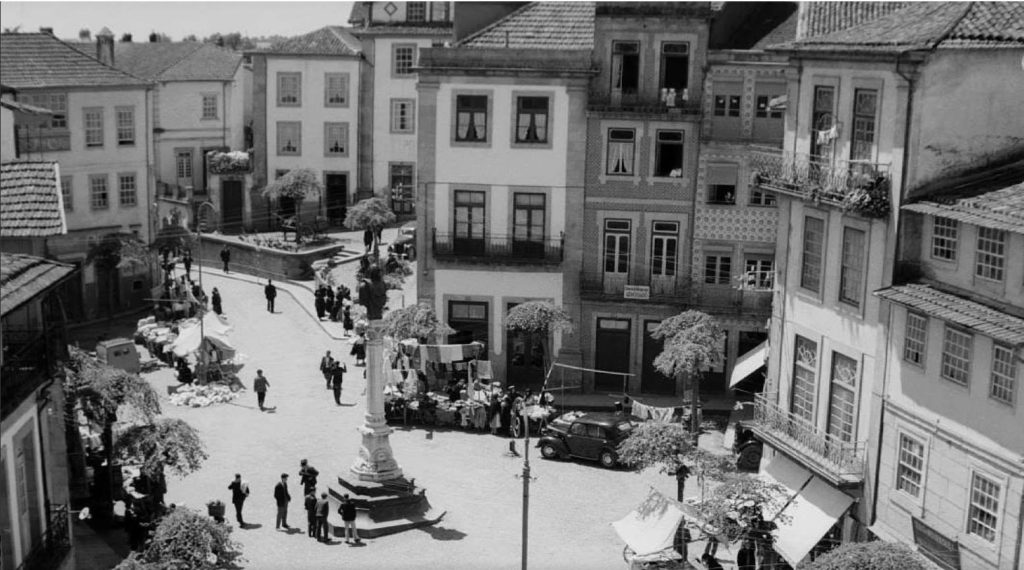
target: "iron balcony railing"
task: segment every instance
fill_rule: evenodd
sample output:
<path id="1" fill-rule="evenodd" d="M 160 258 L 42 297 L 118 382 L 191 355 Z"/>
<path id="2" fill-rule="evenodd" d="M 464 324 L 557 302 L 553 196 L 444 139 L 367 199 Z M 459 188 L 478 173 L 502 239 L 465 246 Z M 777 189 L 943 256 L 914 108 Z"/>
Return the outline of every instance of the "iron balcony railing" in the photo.
<path id="1" fill-rule="evenodd" d="M 752 183 L 764 189 L 793 196 L 798 198 L 823 202 L 846 208 L 853 208 L 869 214 L 873 211 L 883 209 L 888 212 L 890 173 L 889 165 L 863 161 L 832 160 L 805 154 L 784 152 L 780 149 L 766 147 L 752 151 L 749 156 L 753 177 Z"/>
<path id="2" fill-rule="evenodd" d="M 67 505 L 58 505 L 51 507 L 48 517 L 46 530 L 32 549 L 17 568 L 17 570 L 49 570 L 58 568 L 71 551 L 71 543 L 69 531 L 69 511 Z"/>
<path id="3" fill-rule="evenodd" d="M 564 233 L 557 237 L 535 240 L 529 240 L 510 235 L 486 234 L 476 237 L 466 237 L 438 232 L 434 229 L 432 235 L 432 241 L 434 256 L 439 259 L 456 259 L 461 261 L 489 263 L 493 262 L 546 263 L 557 264 L 563 262 Z"/>
<path id="4" fill-rule="evenodd" d="M 626 278 L 595 271 L 583 271 L 580 276 L 580 293 L 583 298 L 599 301 L 616 301 L 623 300 L 677 305 L 704 309 L 717 313 L 737 313 L 770 315 L 772 300 L 772 289 L 739 288 L 728 285 L 711 285 L 679 275 L 673 276 L 655 275 L 647 268 L 640 268 Z"/>
<path id="5" fill-rule="evenodd" d="M 805 458 L 808 467 L 816 467 L 819 472 L 828 476 L 836 483 L 861 483 L 864 476 L 866 442 L 846 442 L 833 435 L 820 430 L 810 423 L 777 405 L 774 400 L 775 394 L 757 394 L 755 398 L 754 429 L 761 438 L 769 440 L 774 446 Z"/>
<path id="6" fill-rule="evenodd" d="M 596 112 L 652 113 L 663 114 L 699 115 L 702 109 L 701 102 L 697 99 L 679 92 L 672 94 L 655 93 L 649 94 L 634 92 L 624 92 L 615 94 L 605 93 L 591 93 L 588 110 Z"/>

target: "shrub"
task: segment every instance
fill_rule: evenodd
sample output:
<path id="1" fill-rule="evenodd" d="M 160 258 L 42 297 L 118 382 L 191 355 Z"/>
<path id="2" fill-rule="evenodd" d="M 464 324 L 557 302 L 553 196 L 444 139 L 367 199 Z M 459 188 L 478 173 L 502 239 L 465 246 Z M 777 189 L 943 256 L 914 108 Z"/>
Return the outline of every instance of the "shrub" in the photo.
<path id="1" fill-rule="evenodd" d="M 931 567 L 930 563 L 919 554 L 903 543 L 877 542 L 851 543 L 845 544 L 818 558 L 810 564 L 801 566 L 799 570 L 927 570 Z"/>
<path id="2" fill-rule="evenodd" d="M 157 526 L 151 539 L 143 552 L 134 554 L 117 566 L 115 570 L 205 570 L 225 567 L 241 560 L 241 546 L 230 539 L 231 527 L 220 523 L 196 511 L 183 507 L 179 507 L 166 515 Z"/>

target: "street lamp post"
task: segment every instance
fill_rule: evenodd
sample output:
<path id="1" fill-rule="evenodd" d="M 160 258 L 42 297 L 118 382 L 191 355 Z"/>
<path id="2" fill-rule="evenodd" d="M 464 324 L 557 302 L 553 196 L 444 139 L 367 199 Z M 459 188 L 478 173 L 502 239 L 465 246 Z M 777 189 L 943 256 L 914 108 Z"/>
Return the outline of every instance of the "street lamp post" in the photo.
<path id="1" fill-rule="evenodd" d="M 202 271 L 203 255 L 200 221 L 200 215 L 204 206 L 209 206 L 211 210 L 215 211 L 213 204 L 209 201 L 204 201 L 197 206 L 196 211 L 196 223 L 195 228 L 199 259 L 197 266 L 199 285 L 200 289 L 205 297 L 205 289 L 203 289 Z M 207 368 L 206 363 L 206 353 L 203 346 L 205 339 L 205 329 L 204 325 L 205 309 L 205 304 L 201 303 L 198 311 L 200 327 L 199 360 L 198 359 L 200 373 L 199 378 L 200 385 L 205 384 Z"/>

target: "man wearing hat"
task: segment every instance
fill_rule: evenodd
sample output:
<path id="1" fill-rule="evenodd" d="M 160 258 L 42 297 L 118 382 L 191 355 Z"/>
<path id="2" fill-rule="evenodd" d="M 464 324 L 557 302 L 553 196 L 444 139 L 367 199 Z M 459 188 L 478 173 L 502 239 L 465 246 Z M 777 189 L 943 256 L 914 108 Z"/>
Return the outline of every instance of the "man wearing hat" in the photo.
<path id="1" fill-rule="evenodd" d="M 279 529 L 283 526 L 286 530 L 291 528 L 287 523 L 287 508 L 291 498 L 287 488 L 288 473 L 282 473 L 280 481 L 275 485 L 274 494 L 277 506 L 276 528 Z"/>

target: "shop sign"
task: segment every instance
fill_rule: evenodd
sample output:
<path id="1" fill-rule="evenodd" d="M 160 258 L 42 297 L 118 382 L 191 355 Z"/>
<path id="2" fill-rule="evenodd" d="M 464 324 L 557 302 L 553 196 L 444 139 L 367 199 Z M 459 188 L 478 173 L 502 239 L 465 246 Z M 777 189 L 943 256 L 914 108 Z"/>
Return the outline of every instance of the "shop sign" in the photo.
<path id="1" fill-rule="evenodd" d="M 914 539 L 920 552 L 930 560 L 945 570 L 960 570 L 960 560 L 959 545 L 957 541 L 947 538 L 915 517 L 912 520 Z"/>
<path id="2" fill-rule="evenodd" d="M 624 285 L 624 299 L 631 299 L 648 300 L 650 297 L 650 286 Z"/>

